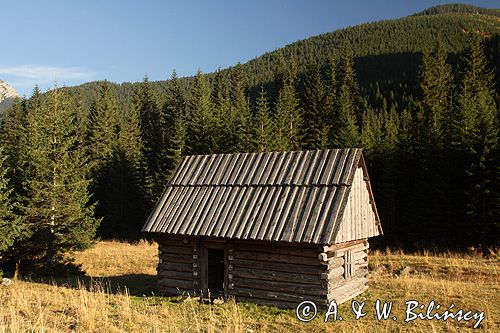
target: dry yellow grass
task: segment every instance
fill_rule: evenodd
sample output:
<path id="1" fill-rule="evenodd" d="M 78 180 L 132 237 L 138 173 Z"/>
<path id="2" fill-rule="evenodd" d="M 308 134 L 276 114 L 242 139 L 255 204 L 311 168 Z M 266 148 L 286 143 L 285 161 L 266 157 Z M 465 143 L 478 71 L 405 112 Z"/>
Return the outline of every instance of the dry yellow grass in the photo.
<path id="1" fill-rule="evenodd" d="M 23 280 L 8 287 L 0 287 L 0 332 L 204 332 L 374 332 L 453 332 L 472 331 L 473 322 L 439 321 L 417 320 L 404 324 L 404 301 L 414 299 L 426 304 L 432 299 L 447 308 L 453 302 L 456 308 L 485 311 L 487 317 L 478 331 L 496 332 L 499 328 L 500 313 L 499 272 L 500 263 L 497 257 L 488 258 L 450 254 L 435 255 L 430 253 L 414 254 L 374 252 L 370 258 L 370 268 L 378 273 L 370 277 L 370 289 L 358 297 L 357 301 L 365 301 L 367 316 L 357 321 L 353 319 L 349 303 L 340 306 L 339 311 L 345 320 L 325 323 L 321 320 L 324 314 L 309 323 L 301 323 L 296 319 L 294 310 L 284 310 L 244 303 L 227 302 L 221 305 L 201 304 L 194 300 L 185 301 L 181 298 L 164 298 L 153 296 L 154 290 L 156 258 L 156 245 L 143 242 L 133 245 L 116 242 L 101 242 L 93 248 L 78 255 L 77 259 L 83 266 L 89 278 L 80 280 L 68 279 L 45 283 Z M 394 303 L 393 315 L 397 316 L 398 320 L 376 321 L 374 314 L 375 299 Z M 399 274 L 406 267 L 412 268 L 411 274 Z"/>

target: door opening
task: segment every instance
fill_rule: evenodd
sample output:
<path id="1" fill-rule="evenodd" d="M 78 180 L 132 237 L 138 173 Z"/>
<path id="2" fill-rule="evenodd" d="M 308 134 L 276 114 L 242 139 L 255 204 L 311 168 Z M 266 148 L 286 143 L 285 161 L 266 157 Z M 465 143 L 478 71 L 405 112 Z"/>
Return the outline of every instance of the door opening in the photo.
<path id="1" fill-rule="evenodd" d="M 224 273 L 225 269 L 224 264 L 224 249 L 216 249 L 208 248 L 208 273 L 208 288 L 211 293 L 217 293 L 224 294 Z"/>

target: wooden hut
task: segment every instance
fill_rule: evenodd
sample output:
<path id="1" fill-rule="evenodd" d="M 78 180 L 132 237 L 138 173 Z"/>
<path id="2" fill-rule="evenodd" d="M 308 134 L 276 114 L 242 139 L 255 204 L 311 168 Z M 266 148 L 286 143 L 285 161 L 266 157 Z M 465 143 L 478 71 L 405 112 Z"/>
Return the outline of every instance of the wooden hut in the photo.
<path id="1" fill-rule="evenodd" d="M 294 307 L 303 300 L 310 300 L 321 306 L 335 299 L 338 303 L 348 300 L 367 289 L 367 274 L 368 238 L 382 234 L 381 227 L 361 149 L 332 149 L 326 150 L 286 152 L 201 155 L 185 157 L 177 168 L 142 231 L 156 234 L 159 246 L 158 286 L 163 295 L 187 294 L 222 296 L 282 307 Z"/>

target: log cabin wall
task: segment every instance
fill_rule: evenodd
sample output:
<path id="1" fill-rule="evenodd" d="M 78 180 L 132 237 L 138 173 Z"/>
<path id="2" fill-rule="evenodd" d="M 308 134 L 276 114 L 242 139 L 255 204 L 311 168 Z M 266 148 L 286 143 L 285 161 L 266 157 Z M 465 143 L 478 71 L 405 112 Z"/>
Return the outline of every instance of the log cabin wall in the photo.
<path id="1" fill-rule="evenodd" d="M 306 299 L 315 302 L 318 306 L 323 308 L 334 299 L 340 304 L 367 289 L 367 262 L 368 244 L 367 239 L 326 246 L 292 243 L 210 239 L 191 237 L 168 236 L 159 238 L 158 290 L 165 295 L 208 295 L 207 281 L 206 248 L 224 248 L 224 295 L 214 293 L 217 296 L 234 297 L 238 300 L 277 306 L 283 308 L 293 308 Z"/>
<path id="2" fill-rule="evenodd" d="M 320 248 L 316 245 L 303 245 L 295 243 L 279 243 L 244 241 L 234 241 L 229 259 L 229 277 L 230 293 L 238 300 L 250 301 L 256 303 L 272 305 L 284 308 L 294 308 L 301 302 L 305 300 L 313 301 L 318 305 L 325 305 L 327 301 L 327 281 L 321 279 L 327 271 L 327 265 L 319 258 Z"/>

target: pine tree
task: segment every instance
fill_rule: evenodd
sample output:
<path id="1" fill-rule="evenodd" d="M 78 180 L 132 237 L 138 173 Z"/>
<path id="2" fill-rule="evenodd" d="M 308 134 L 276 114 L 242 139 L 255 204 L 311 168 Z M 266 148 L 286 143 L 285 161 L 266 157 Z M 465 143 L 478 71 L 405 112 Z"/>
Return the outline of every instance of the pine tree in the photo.
<path id="1" fill-rule="evenodd" d="M 344 46 L 342 61 L 342 81 L 339 89 L 338 106 L 338 116 L 335 135 L 334 138 L 334 143 L 338 148 L 355 147 L 359 147 L 361 143 L 361 140 L 358 122 L 361 117 L 359 109 L 359 90 L 354 70 L 354 64 L 352 50 L 349 43 Z"/>
<path id="2" fill-rule="evenodd" d="M 96 230 L 100 220 L 94 218 L 93 213 L 94 207 L 89 203 L 91 197 L 89 193 L 90 178 L 89 159 L 81 143 L 76 136 L 77 127 L 75 119 L 75 110 L 69 97 L 59 89 L 53 89 L 47 93 L 46 99 L 38 112 L 30 112 L 28 116 L 28 138 L 27 142 L 30 174 L 26 181 L 29 195 L 29 200 L 25 212 L 25 216 L 32 235 L 24 246 L 25 259 L 40 262 L 50 271 L 56 268 L 57 264 L 66 260 L 64 253 L 82 250 L 88 247 L 93 243 Z"/>
<path id="3" fill-rule="evenodd" d="M 192 96 L 189 107 L 190 107 L 190 125 L 188 129 L 189 145 L 191 154 L 206 154 L 213 153 L 218 151 L 217 142 L 215 134 L 215 129 L 216 127 L 214 113 L 214 107 L 211 98 L 211 92 L 209 83 L 207 77 L 200 71 L 198 71 L 195 80 Z"/>
<path id="4" fill-rule="evenodd" d="M 268 100 L 265 92 L 262 85 L 259 96 L 257 99 L 255 107 L 256 108 L 255 113 L 253 119 L 253 136 L 255 151 L 260 152 L 267 152 L 272 150 L 273 144 L 273 127 L 271 111 L 270 109 Z"/>
<path id="5" fill-rule="evenodd" d="M 275 148 L 280 151 L 299 149 L 301 141 L 301 135 L 302 121 L 300 103 L 296 90 L 296 68 L 295 61 L 292 59 L 289 64 L 283 80 L 283 85 L 280 91 L 276 102 L 274 118 L 275 132 Z"/>

